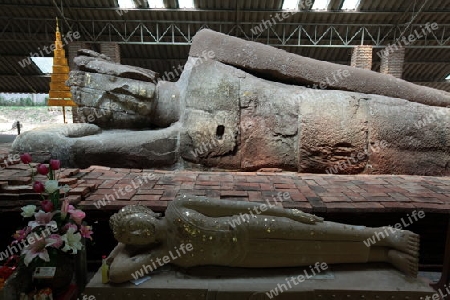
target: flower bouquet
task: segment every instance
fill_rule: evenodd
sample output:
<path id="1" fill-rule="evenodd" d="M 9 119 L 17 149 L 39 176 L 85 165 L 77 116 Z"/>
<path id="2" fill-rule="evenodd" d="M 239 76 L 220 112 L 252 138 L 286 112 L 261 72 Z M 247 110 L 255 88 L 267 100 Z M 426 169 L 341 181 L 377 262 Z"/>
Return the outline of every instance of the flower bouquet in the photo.
<path id="1" fill-rule="evenodd" d="M 59 186 L 57 173 L 58 174 L 60 170 L 60 161 L 51 159 L 49 164 L 38 164 L 35 169 L 31 165 L 32 158 L 30 154 L 26 153 L 21 155 L 22 163 L 29 164 L 32 171 L 32 180 L 38 174 L 48 177 L 46 181 L 34 181 L 32 185 L 35 192 L 39 193 L 42 199 L 38 208 L 36 205 L 27 205 L 21 208 L 21 215 L 25 218 L 30 218 L 26 227 L 17 231 L 13 236 L 14 240 L 11 245 L 13 247 L 19 247 L 21 251 L 20 259 L 20 263 L 28 268 L 47 267 L 57 267 L 59 261 L 66 259 L 66 262 L 72 258 L 83 248 L 83 239 L 92 239 L 91 235 L 93 234 L 91 226 L 87 226 L 83 220 L 86 215 L 83 211 L 74 207 L 65 197 L 71 187 L 67 186 Z M 58 276 L 54 275 L 55 280 Z M 73 275 L 73 269 L 71 275 Z"/>

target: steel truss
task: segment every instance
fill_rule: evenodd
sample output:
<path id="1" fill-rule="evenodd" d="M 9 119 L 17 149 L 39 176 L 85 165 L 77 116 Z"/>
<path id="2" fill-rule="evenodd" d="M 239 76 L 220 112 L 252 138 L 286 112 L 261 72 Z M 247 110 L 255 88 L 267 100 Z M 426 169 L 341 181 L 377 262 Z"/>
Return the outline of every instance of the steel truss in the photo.
<path id="1" fill-rule="evenodd" d="M 357 45 L 371 45 L 375 48 L 382 48 L 394 43 L 399 36 L 405 29 L 406 25 L 384 24 L 327 24 L 259 23 L 242 22 L 238 24 L 231 22 L 192 22 L 104 20 L 68 20 L 71 28 L 63 24 L 64 33 L 70 30 L 77 31 L 82 35 L 78 41 L 92 43 L 114 42 L 122 44 L 191 45 L 193 36 L 200 30 L 206 28 L 252 41 L 256 41 L 278 47 L 353 47 Z M 54 40 L 54 19 L 8 19 L 2 18 L 0 22 L 3 26 L 0 33 L 0 40 L 15 42 L 31 42 L 29 41 L 50 42 Z M 450 48 L 450 24 L 439 24 L 437 30 L 429 30 L 425 29 L 426 24 L 415 24 L 407 27 L 406 40 L 410 34 L 416 37 L 413 43 L 401 45 L 407 48 Z"/>

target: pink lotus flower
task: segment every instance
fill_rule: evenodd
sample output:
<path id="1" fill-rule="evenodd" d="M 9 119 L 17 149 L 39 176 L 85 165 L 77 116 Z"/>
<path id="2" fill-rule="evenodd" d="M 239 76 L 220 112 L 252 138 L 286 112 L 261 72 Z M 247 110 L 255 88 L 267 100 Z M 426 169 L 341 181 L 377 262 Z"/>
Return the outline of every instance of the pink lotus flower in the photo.
<path id="1" fill-rule="evenodd" d="M 47 175 L 49 173 L 49 169 L 47 165 L 43 164 L 39 164 L 37 167 L 37 172 L 42 175 Z"/>
<path id="2" fill-rule="evenodd" d="M 33 184 L 33 190 L 37 193 L 43 193 L 45 191 L 45 187 L 43 183 L 39 181 L 35 181 Z"/>
<path id="3" fill-rule="evenodd" d="M 92 236 L 91 236 L 93 233 L 92 228 L 91 226 L 87 226 L 81 225 L 80 232 L 82 237 L 84 238 L 88 238 L 92 240 Z"/>
<path id="4" fill-rule="evenodd" d="M 41 201 L 41 206 L 45 213 L 46 212 L 52 212 L 54 208 L 54 206 L 52 202 L 48 200 L 45 200 Z"/>
<path id="5" fill-rule="evenodd" d="M 29 153 L 25 153 L 21 155 L 20 156 L 21 161 L 25 164 L 28 164 L 32 162 L 32 158 L 30 154 Z"/>
<path id="6" fill-rule="evenodd" d="M 53 170 L 58 170 L 60 167 L 60 160 L 52 159 L 51 159 L 49 163 L 50 168 Z"/>
<path id="7" fill-rule="evenodd" d="M 73 210 L 69 211 L 71 219 L 75 221 L 79 226 L 84 218 L 85 218 L 86 214 L 82 210 L 76 209 L 77 210 Z"/>

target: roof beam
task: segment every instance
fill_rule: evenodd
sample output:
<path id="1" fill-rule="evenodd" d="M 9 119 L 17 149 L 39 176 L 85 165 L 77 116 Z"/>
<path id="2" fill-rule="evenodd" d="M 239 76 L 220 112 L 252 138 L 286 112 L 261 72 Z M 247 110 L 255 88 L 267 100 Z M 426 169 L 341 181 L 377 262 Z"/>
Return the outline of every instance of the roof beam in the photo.
<path id="1" fill-rule="evenodd" d="M 26 86 L 31 90 L 28 90 L 34 93 L 38 93 L 37 92 L 34 88 L 28 81 L 27 79 L 18 72 L 17 71 L 13 71 L 15 72 L 15 76 Z M 5 64 L 8 65 L 9 69 L 11 70 L 15 70 L 15 68 L 11 66 L 10 62 L 9 62 L 6 60 L 4 60 Z M 1 54 L 0 57 L 2 57 Z"/>
<path id="2" fill-rule="evenodd" d="M 0 78 L 2 76 L 12 77 L 19 76 L 23 78 L 51 78 L 51 75 L 40 74 L 34 75 L 26 75 L 15 73 L 13 74 L 0 74 Z"/>
<path id="3" fill-rule="evenodd" d="M 234 13 L 236 12 L 235 8 L 225 9 L 202 9 L 196 8 L 188 9 L 152 8 L 126 8 L 127 11 L 144 11 L 172 12 L 203 12 L 207 13 L 214 12 L 225 12 Z M 415 11 L 391 11 L 375 10 L 367 11 L 369 10 L 347 11 L 338 10 L 318 11 L 312 11 L 298 10 L 299 13 L 330 14 L 328 13 L 357 14 L 397 14 L 412 13 Z M 6 4 L 0 4 L 0 7 L 19 9 L 21 10 L 26 9 L 50 9 L 54 14 L 54 6 L 42 5 L 28 5 Z M 119 7 L 105 7 L 73 6 L 69 6 L 69 10 L 86 10 L 109 11 L 116 11 L 122 9 Z M 286 12 L 286 10 L 274 9 L 273 10 L 261 9 L 257 10 L 253 9 L 241 9 L 240 12 L 245 13 L 281 13 Z M 450 13 L 450 10 L 429 10 L 421 12 L 421 14 L 446 14 Z"/>
<path id="4" fill-rule="evenodd" d="M 385 24 L 334 24 L 330 23 L 312 24 L 285 23 L 266 26 L 252 22 L 241 22 L 238 26 L 232 22 L 187 22 L 124 20 L 71 20 L 73 30 L 78 31 L 82 35 L 80 41 L 91 43 L 116 42 L 121 44 L 190 45 L 195 34 L 202 28 L 209 28 L 230 35 L 240 32 L 240 37 L 247 40 L 260 42 L 277 47 L 330 47 L 351 48 L 358 44 L 371 45 L 375 48 L 383 48 L 397 40 L 398 36 L 405 30 L 405 25 Z M 38 20 L 28 19 L 11 19 L 0 34 L 0 40 L 5 41 L 19 41 L 28 43 L 32 40 L 38 40 L 37 35 L 49 36 L 48 32 L 37 33 L 34 28 Z M 450 48 L 450 24 L 440 24 L 438 29 L 418 39 L 413 43 L 406 44 L 404 48 Z M 411 31 L 421 32 L 424 24 L 416 24 L 408 26 Z M 50 21 L 39 19 L 40 23 Z"/>

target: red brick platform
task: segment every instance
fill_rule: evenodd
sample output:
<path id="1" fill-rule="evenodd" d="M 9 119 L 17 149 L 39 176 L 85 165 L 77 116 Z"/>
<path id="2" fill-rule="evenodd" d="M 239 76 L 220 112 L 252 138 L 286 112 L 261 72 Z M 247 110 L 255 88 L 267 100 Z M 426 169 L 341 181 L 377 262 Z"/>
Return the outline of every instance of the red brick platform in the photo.
<path id="1" fill-rule="evenodd" d="M 449 283 L 450 267 L 450 177 L 438 177 L 395 175 L 333 175 L 301 174 L 293 172 L 279 172 L 267 170 L 263 172 L 242 172 L 166 171 L 162 170 L 113 168 L 98 166 L 92 166 L 86 169 L 62 169 L 59 175 L 59 183 L 70 185 L 69 199 L 98 220 L 97 226 L 107 226 L 109 215 L 128 204 L 139 204 L 147 206 L 158 212 L 164 211 L 168 203 L 181 194 L 203 195 L 211 198 L 257 202 L 269 201 L 287 208 L 297 208 L 305 211 L 319 214 L 348 213 L 354 216 L 379 213 L 405 213 L 420 209 L 428 213 L 435 213 L 424 230 L 423 238 L 428 239 L 427 250 L 440 248 L 440 243 L 446 240 L 443 274 L 438 287 Z M 40 197 L 31 188 L 31 172 L 29 166 L 16 161 L 7 161 L 0 165 L 0 213 L 5 212 L 19 211 L 21 206 L 28 204 L 38 204 Z M 439 216 L 448 225 L 435 226 Z M 0 144 L 0 156 L 10 148 Z M 102 245 L 97 252 L 105 252 Z M 35 176 L 36 180 L 46 178 Z M 441 234 L 435 235 L 437 229 Z M 100 255 L 93 250 L 96 256 Z"/>
<path id="2" fill-rule="evenodd" d="M 71 201 L 80 204 L 85 210 L 98 209 L 116 210 L 127 204 L 139 204 L 148 206 L 157 211 L 164 211 L 167 204 L 180 194 L 188 194 L 201 195 L 218 199 L 226 199 L 246 201 L 266 201 L 277 202 L 285 208 L 298 208 L 308 212 L 319 213 L 342 212 L 363 212 L 410 211 L 418 208 L 428 212 L 450 213 L 450 178 L 396 175 L 332 175 L 300 174 L 292 172 L 219 172 L 150 170 L 113 168 L 97 166 L 92 166 L 86 169 L 63 169 L 59 176 L 61 184 L 69 184 L 72 188 L 68 195 Z M 0 209 L 8 211 L 40 199 L 31 188 L 31 173 L 27 165 L 15 162 L 15 164 L 3 165 L 0 171 Z"/>

